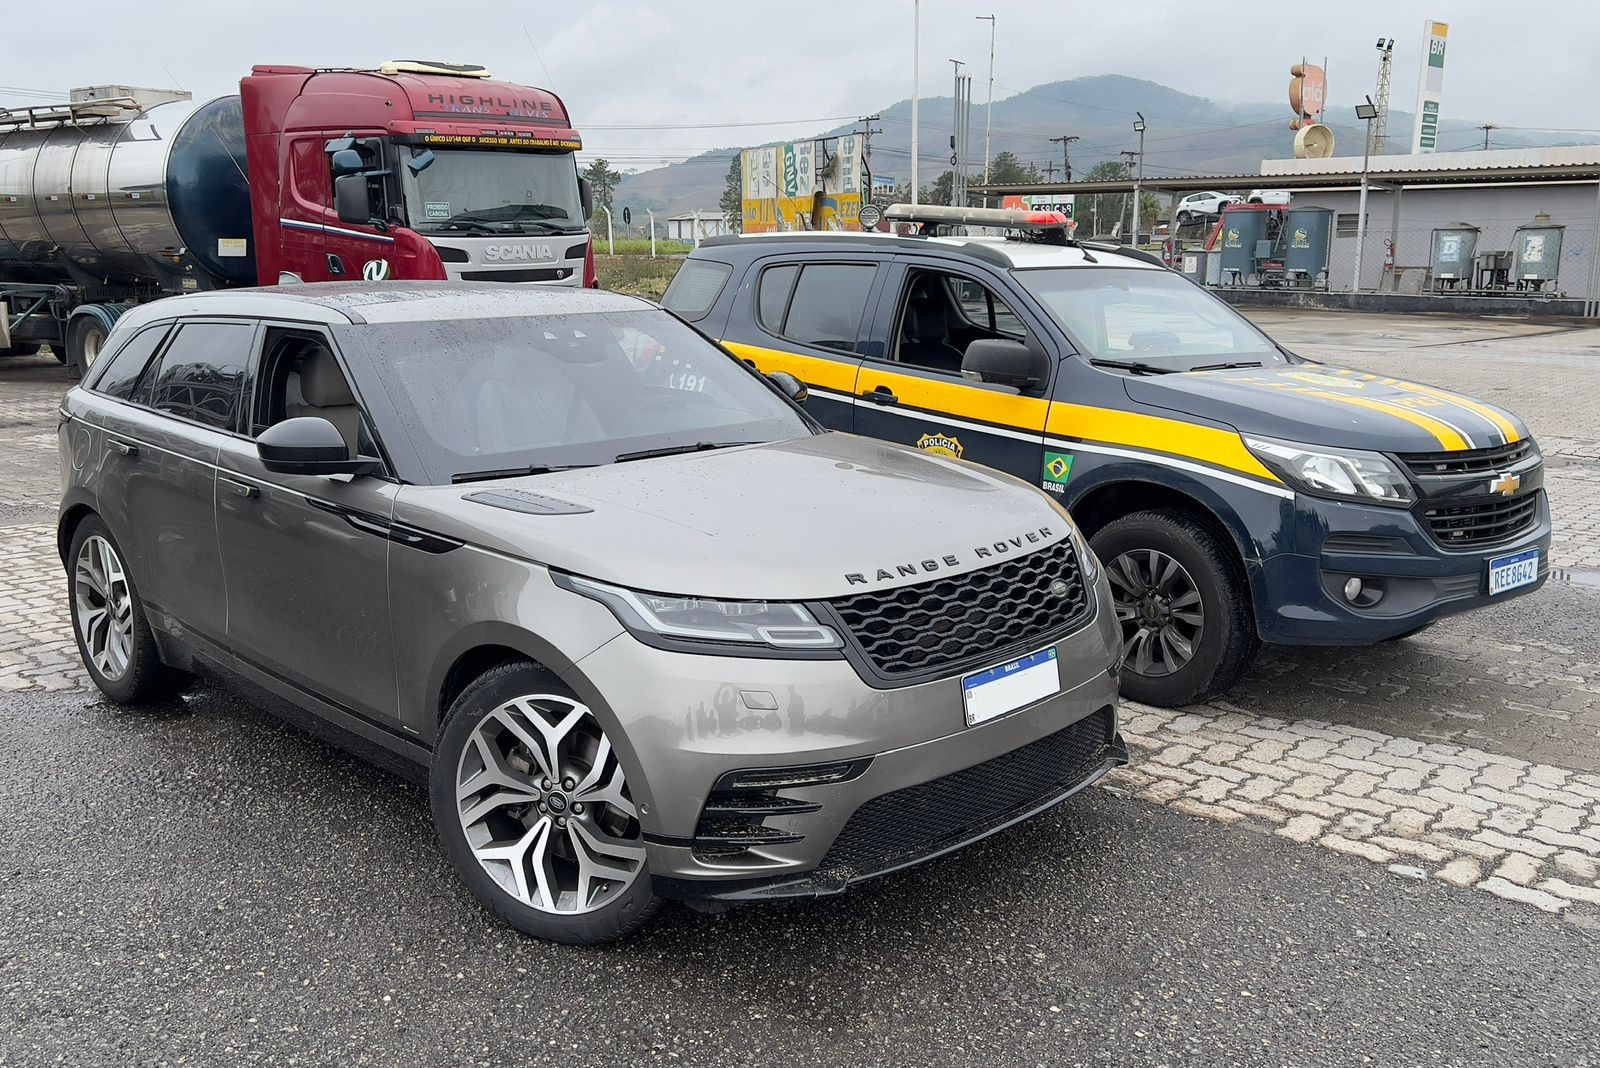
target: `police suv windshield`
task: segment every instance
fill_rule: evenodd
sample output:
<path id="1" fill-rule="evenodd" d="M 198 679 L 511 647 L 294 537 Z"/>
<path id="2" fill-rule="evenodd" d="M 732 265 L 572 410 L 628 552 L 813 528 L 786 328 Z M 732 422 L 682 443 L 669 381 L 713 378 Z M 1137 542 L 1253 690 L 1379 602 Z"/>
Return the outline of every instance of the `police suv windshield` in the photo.
<path id="1" fill-rule="evenodd" d="M 420 233 L 520 233 L 575 232 L 585 228 L 579 195 L 575 160 L 573 154 L 481 149 L 437 149 L 433 162 L 418 174 L 402 167 L 410 225 Z"/>
<path id="2" fill-rule="evenodd" d="M 1100 366 L 1137 373 L 1166 373 L 1240 366 L 1284 365 L 1290 361 L 1263 333 L 1221 301 L 1181 276 L 1162 270 L 1103 267 L 1016 269 L 1015 278 L 1049 310 L 1081 355 Z"/>
<path id="3" fill-rule="evenodd" d="M 338 338 L 401 477 L 414 483 L 443 484 L 627 461 L 655 454 L 797 438 L 816 433 L 812 425 L 752 371 L 664 312 L 641 311 L 367 325 L 339 329 Z"/>

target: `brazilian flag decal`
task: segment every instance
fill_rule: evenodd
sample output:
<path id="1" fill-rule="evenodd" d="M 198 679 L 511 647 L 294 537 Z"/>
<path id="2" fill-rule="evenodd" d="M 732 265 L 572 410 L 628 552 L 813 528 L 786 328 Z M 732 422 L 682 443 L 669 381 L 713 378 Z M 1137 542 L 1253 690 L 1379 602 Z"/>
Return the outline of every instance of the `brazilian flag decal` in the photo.
<path id="1" fill-rule="evenodd" d="M 1044 453 L 1043 478 L 1047 481 L 1059 484 L 1065 484 L 1069 479 L 1074 459 L 1073 455 L 1047 451 Z"/>

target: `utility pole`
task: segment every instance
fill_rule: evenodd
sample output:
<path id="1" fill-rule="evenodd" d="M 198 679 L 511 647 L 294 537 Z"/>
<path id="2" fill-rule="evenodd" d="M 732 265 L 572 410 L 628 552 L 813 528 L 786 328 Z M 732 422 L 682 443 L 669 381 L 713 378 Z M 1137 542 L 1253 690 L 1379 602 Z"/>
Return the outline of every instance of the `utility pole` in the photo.
<path id="1" fill-rule="evenodd" d="M 1483 149 L 1488 150 L 1490 146 L 1489 143 L 1489 135 L 1491 131 L 1498 128 L 1495 124 L 1484 123 L 1476 127 L 1484 132 Z"/>
<path id="2" fill-rule="evenodd" d="M 1386 135 L 1394 40 L 1380 37 L 1376 45 L 1380 56 L 1380 67 L 1374 104 L 1377 109 L 1377 116 L 1371 125 L 1371 142 L 1369 150 L 1371 155 L 1381 155 L 1385 153 L 1386 143 Z"/>
<path id="3" fill-rule="evenodd" d="M 1069 184 L 1072 180 L 1072 170 L 1070 162 L 1070 143 L 1082 139 L 1076 135 L 1049 138 L 1051 142 L 1062 144 L 1063 153 L 1064 179 Z"/>
<path id="4" fill-rule="evenodd" d="M 1045 165 L 1045 171 L 1047 183 L 1053 182 L 1053 178 L 1056 168 L 1054 161 L 1050 160 Z"/>
<path id="5" fill-rule="evenodd" d="M 970 86 L 970 78 L 962 76 L 961 71 L 964 61 L 950 59 L 954 69 L 954 85 L 953 94 L 954 110 L 951 141 L 951 165 L 952 169 L 951 206 L 965 206 L 966 131 L 965 119 L 968 114 L 967 101 L 964 88 Z"/>
<path id="6" fill-rule="evenodd" d="M 914 12 L 913 73 L 910 182 L 911 186 L 911 205 L 916 206 L 919 201 L 919 120 L 920 44 L 920 0 L 913 0 Z"/>
<path id="7" fill-rule="evenodd" d="M 996 17 L 992 14 L 977 17 L 978 21 L 986 20 L 991 22 L 991 40 L 989 60 L 989 73 L 985 136 L 985 153 L 984 184 L 988 185 L 990 178 L 992 114 L 994 86 L 994 62 Z"/>
<path id="8" fill-rule="evenodd" d="M 862 129 L 856 131 L 862 139 L 863 181 L 861 193 L 863 204 L 871 202 L 873 198 L 870 140 L 872 135 L 883 132 L 881 128 L 871 125 L 880 119 L 880 115 L 874 114 L 857 119 L 862 125 Z"/>
<path id="9" fill-rule="evenodd" d="M 1141 192 L 1145 134 L 1146 124 L 1141 112 L 1136 112 L 1137 120 L 1133 128 L 1139 135 L 1139 145 L 1135 178 L 1132 226 L 1133 230 L 1132 241 L 1133 246 L 1138 246 L 1140 214 L 1140 200 Z"/>
<path id="10" fill-rule="evenodd" d="M 1121 150 L 1118 154 L 1124 157 L 1126 167 L 1131 171 L 1138 153 L 1134 150 Z M 1124 209 L 1119 211 L 1118 216 L 1119 224 L 1128 214 L 1125 201 Z M 1132 211 L 1135 222 L 1137 217 L 1137 207 Z M 1137 202 L 1137 184 L 1136 182 L 1135 199 L 1135 205 Z M 1127 194 L 1122 194 L 1125 199 Z"/>

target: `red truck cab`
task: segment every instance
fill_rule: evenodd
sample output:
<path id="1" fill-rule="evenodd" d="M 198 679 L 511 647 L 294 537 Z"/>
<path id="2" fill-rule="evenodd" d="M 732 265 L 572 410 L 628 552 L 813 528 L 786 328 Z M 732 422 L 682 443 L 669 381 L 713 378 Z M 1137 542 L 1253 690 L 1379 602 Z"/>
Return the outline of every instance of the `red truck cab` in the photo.
<path id="1" fill-rule="evenodd" d="M 596 285 L 586 218 L 590 199 L 574 162 L 581 142 L 559 97 L 543 90 L 488 79 L 479 68 L 447 68 L 439 64 L 393 63 L 376 70 L 320 70 L 297 66 L 257 66 L 240 83 L 259 282 L 449 278 Z"/>

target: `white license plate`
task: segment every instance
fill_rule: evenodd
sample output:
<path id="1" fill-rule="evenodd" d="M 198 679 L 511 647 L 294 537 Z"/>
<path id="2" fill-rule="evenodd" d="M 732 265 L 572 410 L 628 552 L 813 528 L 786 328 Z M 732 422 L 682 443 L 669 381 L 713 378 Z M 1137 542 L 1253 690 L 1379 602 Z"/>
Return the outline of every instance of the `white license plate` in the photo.
<path id="1" fill-rule="evenodd" d="M 967 724 L 971 726 L 1005 715 L 1060 692 L 1061 687 L 1056 648 L 1052 646 L 1012 661 L 963 677 L 962 686 Z"/>
<path id="2" fill-rule="evenodd" d="M 1534 583 L 1538 580 L 1540 552 L 1536 547 L 1511 555 L 1490 559 L 1488 563 L 1488 591 L 1491 596 Z"/>

